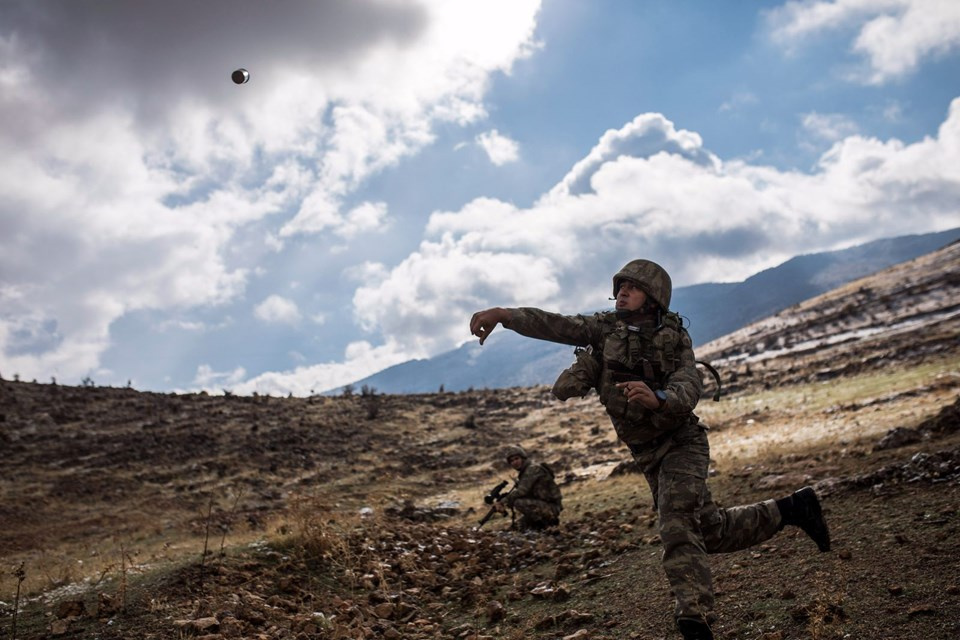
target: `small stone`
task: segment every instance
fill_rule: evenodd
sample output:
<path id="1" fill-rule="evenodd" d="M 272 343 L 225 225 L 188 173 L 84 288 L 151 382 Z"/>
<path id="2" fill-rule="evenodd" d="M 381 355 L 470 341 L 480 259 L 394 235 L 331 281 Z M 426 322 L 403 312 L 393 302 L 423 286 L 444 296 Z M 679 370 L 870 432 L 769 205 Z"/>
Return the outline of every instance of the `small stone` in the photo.
<path id="1" fill-rule="evenodd" d="M 61 619 L 59 620 L 55 620 L 51 623 L 50 630 L 51 635 L 55 636 L 62 635 L 66 634 L 69 629 L 70 620 L 66 619 Z"/>
<path id="2" fill-rule="evenodd" d="M 58 604 L 56 614 L 58 618 L 83 617 L 85 610 L 83 602 L 78 600 L 65 600 L 67 601 L 62 601 Z"/>
<path id="3" fill-rule="evenodd" d="M 503 620 L 506 615 L 506 611 L 503 605 L 499 601 L 493 600 L 487 604 L 486 610 L 489 621 L 493 624 Z"/>
<path id="4" fill-rule="evenodd" d="M 912 607 L 907 613 L 908 618 L 913 618 L 921 616 L 930 616 L 935 615 L 936 611 L 935 607 L 927 604 L 922 604 Z"/>

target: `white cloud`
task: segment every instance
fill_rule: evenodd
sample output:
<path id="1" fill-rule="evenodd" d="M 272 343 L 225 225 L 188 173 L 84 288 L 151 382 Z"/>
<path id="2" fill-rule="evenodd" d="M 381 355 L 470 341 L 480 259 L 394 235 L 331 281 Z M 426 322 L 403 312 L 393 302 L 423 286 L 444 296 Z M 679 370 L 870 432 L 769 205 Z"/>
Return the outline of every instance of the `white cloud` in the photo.
<path id="1" fill-rule="evenodd" d="M 208 365 L 202 364 L 198 366 L 193 383 L 204 390 L 211 391 L 217 391 L 224 386 L 230 387 L 242 381 L 246 374 L 244 367 L 238 367 L 232 371 L 226 372 L 216 372 Z M 229 392 L 233 389 L 227 389 Z"/>
<path id="2" fill-rule="evenodd" d="M 337 234 L 345 238 L 351 238 L 361 233 L 368 232 L 384 233 L 390 228 L 390 222 L 387 216 L 387 205 L 383 202 L 372 203 L 365 202 L 349 211 L 336 231 Z"/>
<path id="3" fill-rule="evenodd" d="M 843 138 L 823 155 L 814 173 L 787 171 L 740 161 L 724 163 L 701 146 L 697 134 L 678 130 L 659 114 L 642 115 L 618 131 L 607 132 L 594 150 L 548 195 L 526 210 L 494 199 L 477 199 L 458 211 L 433 214 L 421 248 L 376 280 L 366 280 L 353 297 L 356 316 L 369 331 L 380 331 L 408 353 L 436 353 L 468 340 L 467 323 L 472 312 L 490 306 L 536 306 L 555 311 L 574 312 L 607 307 L 607 279 L 625 262 L 636 257 L 654 258 L 671 272 L 676 287 L 703 281 L 737 281 L 798 254 L 853 245 L 882 237 L 955 228 L 960 190 L 960 99 L 956 99 L 937 137 L 912 144 L 854 136 Z M 638 148 L 639 157 L 613 151 Z M 570 189 L 576 184 L 589 184 L 589 189 Z"/>
<path id="4" fill-rule="evenodd" d="M 607 130 L 585 159 L 579 161 L 573 168 L 550 193 L 549 197 L 564 197 L 592 191 L 591 182 L 600 167 L 621 157 L 647 158 L 657 154 L 674 153 L 699 164 L 712 164 L 717 160 L 702 148 L 702 138 L 697 133 L 684 130 L 676 130 L 673 124 L 662 115 L 655 113 L 640 114 L 630 123 L 618 130 Z"/>
<path id="5" fill-rule="evenodd" d="M 0 346 L 5 368 L 32 377 L 55 371 L 65 380 L 97 369 L 101 355 L 110 345 L 110 325 L 130 311 L 208 306 L 234 299 L 245 289 L 248 272 L 230 267 L 226 257 L 240 229 L 253 224 L 276 224 L 264 237 L 265 246 L 282 252 L 286 238 L 300 233 L 333 233 L 345 242 L 360 234 L 385 229 L 389 223 L 385 204 L 373 202 L 342 210 L 368 178 L 430 144 L 437 122 L 470 123 L 485 117 L 483 100 L 492 73 L 508 73 L 516 60 L 530 54 L 539 0 L 485 0 L 472 2 L 369 0 L 334 3 L 294 0 L 277 7 L 254 0 L 173 0 L 163 3 L 101 2 L 94 11 L 87 3 L 43 3 L 16 0 L 0 3 Z M 232 85 L 229 72 L 241 65 L 252 71 L 249 84 Z"/>
<path id="6" fill-rule="evenodd" d="M 234 386 L 232 391 L 242 394 L 260 393 L 285 395 L 289 393 L 299 396 L 305 396 L 338 388 L 394 365 L 404 362 L 413 357 L 425 357 L 424 353 L 411 352 L 407 347 L 402 348 L 394 341 L 388 340 L 386 344 L 376 347 L 365 341 L 352 342 L 346 349 L 343 362 L 333 362 L 296 368 L 292 371 L 264 373 Z"/>
<path id="7" fill-rule="evenodd" d="M 808 133 L 819 139 L 834 142 L 858 133 L 858 126 L 852 119 L 842 114 L 822 114 L 815 112 L 811 112 L 802 116 L 802 125 Z"/>
<path id="8" fill-rule="evenodd" d="M 899 122 L 903 117 L 903 113 L 904 113 L 902 105 L 896 101 L 889 101 L 884 107 L 882 113 L 884 120 L 891 122 Z"/>
<path id="9" fill-rule="evenodd" d="M 365 262 L 360 264 L 349 267 L 343 273 L 344 277 L 358 283 L 373 280 L 379 280 L 388 276 L 388 271 L 385 265 L 379 263 Z"/>
<path id="10" fill-rule="evenodd" d="M 295 302 L 278 295 L 271 295 L 254 308 L 254 315 L 260 320 L 269 323 L 294 324 L 298 323 L 301 319 L 301 315 Z"/>
<path id="11" fill-rule="evenodd" d="M 754 93 L 746 91 L 742 91 L 736 93 L 728 100 L 721 104 L 719 108 L 719 112 L 727 112 L 738 111 L 748 106 L 754 105 L 758 103 L 758 98 Z"/>
<path id="12" fill-rule="evenodd" d="M 960 98 L 956 99 L 937 136 L 910 145 L 853 135 L 836 142 L 821 158 L 815 172 L 784 171 L 739 160 L 725 163 L 703 147 L 697 133 L 679 130 L 660 114 L 643 114 L 617 131 L 608 131 L 586 157 L 556 187 L 528 209 L 494 199 L 478 198 L 459 210 L 433 213 L 419 249 L 393 267 L 370 262 L 348 270 L 343 275 L 360 283 L 353 300 L 355 319 L 365 330 L 383 337 L 380 347 L 365 341 L 351 344 L 342 361 L 262 374 L 235 386 L 237 391 L 304 395 L 341 386 L 402 362 L 434 355 L 469 340 L 467 325 L 471 313 L 490 306 L 534 306 L 566 313 L 609 307 L 609 277 L 625 262 L 636 257 L 654 258 L 670 271 L 676 287 L 706 281 L 737 281 L 801 253 L 844 247 L 894 235 L 943 230 L 956 226 L 960 186 Z"/>
<path id="13" fill-rule="evenodd" d="M 769 13 L 773 38 L 792 47 L 805 37 L 819 32 L 853 26 L 859 31 L 852 45 L 853 51 L 866 57 L 870 68 L 863 79 L 871 84 L 881 84 L 914 72 L 924 59 L 932 59 L 960 48 L 960 3 L 950 0 L 836 0 L 832 1 L 791 1 Z"/>
<path id="14" fill-rule="evenodd" d="M 498 167 L 508 163 L 515 162 L 519 159 L 519 146 L 517 142 L 493 129 L 493 130 L 479 134 L 476 138 L 476 142 L 487 154 L 491 162 Z"/>

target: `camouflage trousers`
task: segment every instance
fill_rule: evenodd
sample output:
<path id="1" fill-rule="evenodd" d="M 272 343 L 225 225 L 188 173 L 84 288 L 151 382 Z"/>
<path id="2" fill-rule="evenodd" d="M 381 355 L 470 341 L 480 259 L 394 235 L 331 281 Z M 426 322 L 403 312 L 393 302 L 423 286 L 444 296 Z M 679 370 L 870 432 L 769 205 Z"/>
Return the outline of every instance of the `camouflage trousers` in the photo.
<path id="1" fill-rule="evenodd" d="M 560 510 L 558 506 L 546 501 L 535 498 L 518 498 L 513 503 L 512 507 L 520 516 L 516 524 L 517 528 L 522 530 L 529 529 L 539 530 L 557 524 Z"/>
<path id="2" fill-rule="evenodd" d="M 771 538 L 780 528 L 781 516 L 773 499 L 750 505 L 722 508 L 715 503 L 706 484 L 709 461 L 709 446 L 705 426 L 693 421 L 651 447 L 631 447 L 634 458 L 644 473 L 650 487 L 658 515 L 659 531 L 663 547 L 662 565 L 676 601 L 675 617 L 713 622 L 715 597 L 707 554 L 731 552 L 747 548 Z"/>

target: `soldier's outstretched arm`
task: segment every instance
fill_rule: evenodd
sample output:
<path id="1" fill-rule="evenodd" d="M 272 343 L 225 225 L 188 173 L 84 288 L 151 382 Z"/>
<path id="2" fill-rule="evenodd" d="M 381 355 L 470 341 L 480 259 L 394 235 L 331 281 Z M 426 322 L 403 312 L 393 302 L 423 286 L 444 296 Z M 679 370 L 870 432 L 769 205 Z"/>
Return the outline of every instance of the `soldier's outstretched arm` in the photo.
<path id="1" fill-rule="evenodd" d="M 509 319 L 510 315 L 508 310 L 500 307 L 495 307 L 477 312 L 472 316 L 470 323 L 470 328 L 471 334 L 479 337 L 481 346 L 497 325 Z"/>

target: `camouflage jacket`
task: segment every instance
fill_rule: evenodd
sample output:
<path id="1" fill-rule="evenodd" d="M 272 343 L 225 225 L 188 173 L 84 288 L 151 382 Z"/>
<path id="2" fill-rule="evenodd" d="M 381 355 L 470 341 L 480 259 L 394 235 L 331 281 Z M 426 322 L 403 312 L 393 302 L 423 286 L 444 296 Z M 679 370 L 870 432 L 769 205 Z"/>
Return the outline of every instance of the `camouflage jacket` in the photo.
<path id="1" fill-rule="evenodd" d="M 554 475 L 551 469 L 545 464 L 532 463 L 526 460 L 519 471 L 518 479 L 514 488 L 507 496 L 504 501 L 508 507 L 513 507 L 516 500 L 523 498 L 533 498 L 545 501 L 562 509 L 562 500 L 560 490 L 554 479 Z"/>
<path id="2" fill-rule="evenodd" d="M 504 326 L 522 335 L 554 342 L 591 348 L 599 357 L 598 379 L 594 385 L 620 439 L 628 445 L 639 446 L 648 445 L 661 436 L 699 418 L 693 413 L 703 391 L 703 383 L 696 365 L 691 339 L 675 314 L 666 314 L 666 320 L 656 326 L 653 319 L 629 324 L 617 319 L 614 312 L 569 316 L 547 312 L 532 308 L 509 309 L 511 316 Z M 654 390 L 663 390 L 667 400 L 659 410 L 652 411 L 635 402 L 628 404 L 622 390 L 615 384 L 628 379 L 642 379 Z"/>

